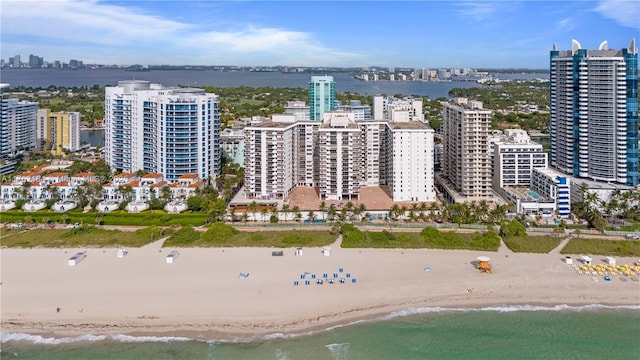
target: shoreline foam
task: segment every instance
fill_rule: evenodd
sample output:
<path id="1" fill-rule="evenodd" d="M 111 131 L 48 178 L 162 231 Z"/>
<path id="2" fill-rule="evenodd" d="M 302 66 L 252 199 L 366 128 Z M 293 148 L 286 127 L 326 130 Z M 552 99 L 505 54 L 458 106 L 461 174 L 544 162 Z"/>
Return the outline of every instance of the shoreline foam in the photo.
<path id="1" fill-rule="evenodd" d="M 0 293 L 2 302 L 1 323 L 3 333 L 21 333 L 57 338 L 75 337 L 87 334 L 104 335 L 174 337 L 197 340 L 230 341 L 255 341 L 272 337 L 302 336 L 362 322 L 379 321 L 413 313 L 472 310 L 505 311 L 535 309 L 554 309 L 610 306 L 640 308 L 640 282 L 614 280 L 594 282 L 590 276 L 580 276 L 556 254 L 515 254 L 503 249 L 495 253 L 464 251 L 417 249 L 344 249 L 332 247 L 331 256 L 322 256 L 320 248 L 305 248 L 303 256 L 293 256 L 294 249 L 285 249 L 284 257 L 273 257 L 269 248 L 180 249 L 180 256 L 173 265 L 165 263 L 165 257 L 172 249 L 162 249 L 156 245 L 131 250 L 125 258 L 116 259 L 116 249 L 89 249 L 87 259 L 75 266 L 67 266 L 67 258 L 80 249 L 1 249 L 2 267 Z M 342 267 L 357 279 L 357 283 L 294 286 L 293 281 L 306 271 L 318 274 L 336 272 Z M 494 274 L 480 274 L 472 264 L 478 255 L 490 255 Z M 618 263 L 633 263 L 633 258 L 619 258 Z M 239 272 L 251 274 L 246 278 L 238 278 Z M 428 265 L 432 271 L 423 271 Z"/>
<path id="2" fill-rule="evenodd" d="M 37 331 L 33 333 L 4 331 L 0 332 L 0 343 L 26 341 L 34 344 L 51 345 L 57 345 L 78 342 L 113 341 L 124 343 L 159 342 L 172 342 L 199 341 L 213 344 L 222 343 L 244 343 L 258 341 L 266 341 L 276 339 L 286 339 L 309 336 L 350 326 L 426 314 L 471 312 L 478 311 L 499 312 L 503 313 L 512 312 L 538 312 L 571 311 L 569 312 L 615 310 L 621 309 L 628 310 L 640 310 L 640 305 L 611 305 L 593 304 L 577 305 L 559 304 L 554 306 L 534 305 L 514 305 L 458 308 L 442 307 L 412 308 L 396 311 L 387 315 L 351 321 L 320 329 L 289 333 L 270 333 L 245 337 L 230 337 L 226 335 L 214 338 L 208 338 L 201 333 L 192 331 L 168 330 L 161 328 L 150 332 L 140 331 L 125 333 L 110 332 L 101 334 L 95 334 L 91 333 L 72 336 L 57 335 L 56 331 L 44 333 Z"/>

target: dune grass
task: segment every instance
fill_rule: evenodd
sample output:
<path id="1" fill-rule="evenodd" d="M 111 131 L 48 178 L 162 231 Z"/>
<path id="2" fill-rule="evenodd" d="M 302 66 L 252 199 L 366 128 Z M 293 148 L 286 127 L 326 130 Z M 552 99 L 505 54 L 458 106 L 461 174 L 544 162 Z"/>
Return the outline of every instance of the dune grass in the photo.
<path id="1" fill-rule="evenodd" d="M 561 239 L 557 237 L 547 236 L 514 236 L 510 237 L 502 237 L 507 247 L 514 252 L 531 253 L 548 253 L 560 244 Z"/>
<path id="2" fill-rule="evenodd" d="M 149 227 L 134 232 L 113 230 L 106 230 L 91 226 L 85 225 L 80 227 L 71 229 L 39 229 L 2 232 L 3 236 L 0 240 L 0 245 L 4 247 L 35 248 L 34 247 L 56 248 L 69 247 L 114 247 L 118 246 L 135 247 L 139 247 L 147 244 L 152 241 L 159 239 L 174 232 L 169 228 Z"/>
<path id="3" fill-rule="evenodd" d="M 333 234 L 329 231 L 294 230 L 288 231 L 270 231 L 248 232 L 240 231 L 231 226 L 221 222 L 210 224 L 210 226 L 206 232 L 197 232 L 191 227 L 187 226 L 182 228 L 165 241 L 163 247 L 275 247 L 279 248 L 292 247 L 319 247 L 328 245 L 336 241 L 338 234 Z"/>
<path id="4" fill-rule="evenodd" d="M 612 240 L 600 239 L 578 238 L 572 238 L 561 251 L 562 254 L 582 254 L 601 255 L 634 256 L 640 256 L 640 241 L 636 240 Z"/>
<path id="5" fill-rule="evenodd" d="M 363 232 L 354 226 L 349 224 L 342 225 L 342 234 L 343 236 L 342 247 L 349 248 L 407 248 L 459 249 L 470 250 L 497 251 L 500 245 L 500 240 L 496 232 L 490 231 L 483 233 L 460 233 L 440 231 L 432 227 L 426 227 L 421 233 L 407 232 L 396 232 L 382 231 L 380 232 L 368 231 Z"/>

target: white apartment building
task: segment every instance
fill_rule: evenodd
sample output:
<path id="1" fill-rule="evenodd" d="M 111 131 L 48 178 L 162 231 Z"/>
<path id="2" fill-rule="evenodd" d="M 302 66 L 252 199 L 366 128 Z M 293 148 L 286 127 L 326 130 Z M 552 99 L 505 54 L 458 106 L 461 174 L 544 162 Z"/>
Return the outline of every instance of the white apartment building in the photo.
<path id="1" fill-rule="evenodd" d="M 394 201 L 428 202 L 437 200 L 434 185 L 434 131 L 421 122 L 415 121 L 408 122 L 389 122 L 385 124 L 387 128 L 385 145 L 386 165 L 385 177 L 390 192 Z"/>
<path id="2" fill-rule="evenodd" d="M 319 146 L 318 131 L 322 122 L 314 121 L 297 122 L 295 136 L 297 137 L 296 160 L 295 166 L 296 168 L 296 182 L 298 186 L 303 186 L 312 187 L 316 186 L 319 178 L 319 169 L 316 165 L 319 160 Z"/>
<path id="3" fill-rule="evenodd" d="M 361 167 L 363 153 L 360 129 L 354 121 L 352 113 L 334 112 L 325 112 L 323 123 L 318 131 L 319 157 L 318 167 L 319 171 L 318 186 L 320 198 L 330 200 L 345 200 L 358 199 L 362 176 Z"/>
<path id="4" fill-rule="evenodd" d="M 8 84 L 0 84 L 0 159 L 9 159 L 14 157 L 21 152 L 27 151 L 36 147 L 36 138 L 37 102 L 21 101 L 17 99 L 6 99 L 2 89 L 9 86 Z"/>
<path id="5" fill-rule="evenodd" d="M 405 98 L 401 99 L 393 97 L 385 97 L 381 95 L 375 95 L 373 98 L 373 120 L 402 121 L 417 121 L 424 122 L 423 105 L 422 99 Z"/>
<path id="6" fill-rule="evenodd" d="M 244 165 L 244 130 L 233 130 L 228 128 L 221 131 L 220 136 L 220 141 L 222 152 L 222 156 L 231 160 L 231 162 L 245 166 Z"/>
<path id="7" fill-rule="evenodd" d="M 154 173 L 162 173 L 167 181 L 174 181 L 184 174 L 197 174 L 203 179 L 214 178 L 220 174 L 221 165 L 219 105 L 218 96 L 206 93 L 202 89 L 182 88 L 165 89 L 160 85 L 138 80 L 119 81 L 118 86 L 105 88 L 105 150 L 107 163 L 118 171 L 134 172 L 138 170 L 143 170 Z"/>
<path id="8" fill-rule="evenodd" d="M 284 109 L 284 114 L 290 114 L 295 115 L 296 121 L 303 121 L 310 120 L 310 107 L 303 101 L 297 100 L 295 101 L 288 101 Z"/>
<path id="9" fill-rule="evenodd" d="M 548 168 L 535 168 L 532 173 L 531 189 L 533 192 L 552 199 L 555 200 L 556 210 L 559 216 L 563 218 L 569 217 L 571 213 L 571 201 L 570 197 L 571 191 L 571 183 L 570 178 L 563 174 Z"/>
<path id="10" fill-rule="evenodd" d="M 283 199 L 292 191 L 296 184 L 295 168 L 297 137 L 297 123 L 279 122 L 263 122 L 252 126 L 245 128 L 245 153 L 244 157 L 245 179 L 245 197 L 252 199 Z"/>
<path id="11" fill-rule="evenodd" d="M 361 131 L 361 136 L 363 152 L 361 168 L 364 179 L 362 185 L 367 186 L 376 186 L 386 184 L 385 153 L 385 135 L 387 130 L 386 121 L 364 121 L 356 123 Z"/>
<path id="12" fill-rule="evenodd" d="M 492 199 L 491 178 L 491 167 L 487 139 L 493 114 L 492 110 L 484 109 L 480 101 L 470 101 L 465 98 L 458 98 L 451 102 L 443 103 L 443 161 L 442 168 L 444 177 L 452 186 L 442 185 L 444 191 L 449 200 L 459 199 L 466 202 L 488 200 Z"/>
<path id="13" fill-rule="evenodd" d="M 281 199 L 287 196 L 295 186 L 316 187 L 321 198 L 331 200 L 357 199 L 362 186 L 389 185 L 394 201 L 435 201 L 433 177 L 433 130 L 421 122 L 354 121 L 353 114 L 342 112 L 326 112 L 324 121 L 287 122 L 283 121 L 264 122 L 245 129 L 245 197 L 253 199 Z"/>
<path id="14" fill-rule="evenodd" d="M 506 186 L 529 186 L 531 181 L 531 173 L 533 168 L 542 168 L 547 167 L 547 153 L 543 151 L 542 145 L 531 141 L 526 131 L 519 129 L 507 129 L 497 142 L 493 145 L 493 181 L 494 189 L 497 190 Z"/>
<path id="15" fill-rule="evenodd" d="M 350 100 L 348 104 L 342 104 L 340 101 L 336 100 L 336 105 L 335 110 L 338 111 L 350 112 L 353 113 L 354 120 L 357 121 L 371 120 L 371 107 L 368 105 L 363 105 L 360 100 Z"/>
<path id="16" fill-rule="evenodd" d="M 49 120 L 50 109 L 37 109 L 36 132 L 36 147 L 40 150 L 50 150 L 51 146 L 51 126 Z"/>

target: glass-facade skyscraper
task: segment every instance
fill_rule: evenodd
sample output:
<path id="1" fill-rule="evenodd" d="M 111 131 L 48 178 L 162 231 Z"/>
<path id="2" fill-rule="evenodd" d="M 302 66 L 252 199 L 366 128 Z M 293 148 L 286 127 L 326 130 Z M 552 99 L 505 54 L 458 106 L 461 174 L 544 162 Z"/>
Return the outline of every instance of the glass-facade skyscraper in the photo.
<path id="1" fill-rule="evenodd" d="M 638 57 L 634 38 L 628 48 L 620 50 L 609 50 L 606 41 L 602 42 L 597 50 L 583 49 L 578 41 L 573 40 L 571 50 L 558 50 L 555 44 L 550 54 L 550 150 L 549 158 L 551 166 L 562 172 L 576 177 L 634 186 L 638 184 Z"/>
<path id="2" fill-rule="evenodd" d="M 332 76 L 328 76 L 312 76 L 309 85 L 309 92 L 310 120 L 323 120 L 323 114 L 326 112 L 335 110 L 335 100 L 336 92 L 335 83 Z"/>
<path id="3" fill-rule="evenodd" d="M 166 89 L 156 84 L 138 80 L 120 81 L 116 87 L 105 87 L 105 150 L 107 163 L 117 171 L 132 172 L 143 170 L 153 173 L 162 173 L 167 180 L 173 181 L 185 174 L 198 174 L 201 179 L 214 178 L 220 174 L 221 168 L 219 101 L 217 95 L 206 93 L 203 89 L 182 88 Z"/>

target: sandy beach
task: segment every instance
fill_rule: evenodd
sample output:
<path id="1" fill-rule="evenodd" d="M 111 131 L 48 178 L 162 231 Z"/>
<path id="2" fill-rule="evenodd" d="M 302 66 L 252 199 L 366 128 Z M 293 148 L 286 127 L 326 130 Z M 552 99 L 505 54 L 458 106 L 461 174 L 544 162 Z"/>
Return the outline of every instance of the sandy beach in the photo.
<path id="1" fill-rule="evenodd" d="M 249 248 L 166 249 L 157 242 L 141 248 L 132 248 L 124 258 L 117 258 L 115 249 L 1 249 L 0 295 L 2 331 L 69 336 L 81 334 L 172 334 L 207 339 L 233 338 L 281 333 L 300 333 L 387 315 L 395 311 L 424 307 L 475 307 L 513 305 L 599 304 L 616 305 L 640 305 L 640 281 L 621 281 L 617 276 L 607 282 L 600 276 L 579 276 L 570 265 L 565 264 L 557 249 L 548 254 L 514 254 L 503 246 L 497 253 L 468 251 L 380 249 L 341 249 L 337 243 L 331 246 L 330 256 L 323 256 L 321 248 L 304 248 L 302 256 L 294 256 L 295 249 Z M 477 256 L 490 256 L 493 274 L 481 274 L 474 266 Z M 85 250 L 88 257 L 76 266 L 68 266 L 68 259 L 77 252 Z M 326 273 L 330 279 L 337 273 L 334 284 L 318 285 L 314 282 Z M 180 253 L 174 263 L 166 263 L 166 257 L 172 249 Z M 619 264 L 633 264 L 636 258 L 617 258 Z M 284 256 L 272 256 L 272 251 L 283 250 Z M 601 263 L 605 257 L 593 256 L 594 263 Z"/>

